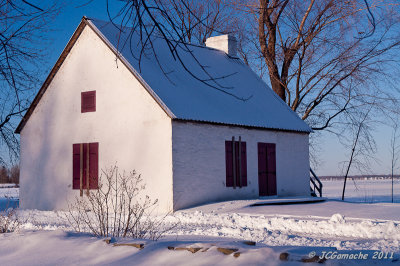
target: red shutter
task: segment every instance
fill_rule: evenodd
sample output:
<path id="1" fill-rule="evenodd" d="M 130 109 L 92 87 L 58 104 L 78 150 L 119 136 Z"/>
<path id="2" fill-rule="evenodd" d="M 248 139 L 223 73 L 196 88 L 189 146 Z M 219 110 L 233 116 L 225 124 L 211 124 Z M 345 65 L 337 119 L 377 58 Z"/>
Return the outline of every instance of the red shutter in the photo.
<path id="1" fill-rule="evenodd" d="M 267 153 L 267 171 L 268 189 L 269 195 L 275 195 L 277 194 L 276 173 L 276 148 L 275 144 L 269 143 L 267 145 L 266 143 Z"/>
<path id="2" fill-rule="evenodd" d="M 241 172 L 242 180 L 241 185 L 243 186 L 247 186 L 247 157 L 246 146 L 246 142 L 241 142 Z"/>
<path id="3" fill-rule="evenodd" d="M 226 167 L 226 186 L 228 187 L 232 187 L 233 185 L 233 162 L 232 145 L 232 141 L 225 141 L 225 149 Z"/>
<path id="4" fill-rule="evenodd" d="M 237 173 L 235 173 L 236 179 L 236 187 L 241 187 L 239 171 L 239 163 L 240 165 L 239 158 L 239 142 L 237 141 L 235 141 L 235 154 L 234 158 L 235 162 L 235 167 L 234 171 Z"/>
<path id="5" fill-rule="evenodd" d="M 85 143 L 83 145 L 83 182 L 82 180 L 83 186 L 84 191 L 87 188 L 86 185 L 87 166 L 87 151 L 88 145 L 89 144 Z"/>
<path id="6" fill-rule="evenodd" d="M 267 173 L 267 163 L 266 144 L 264 143 L 258 143 L 258 174 L 259 192 L 259 196 L 269 196 L 268 192 Z"/>
<path id="7" fill-rule="evenodd" d="M 90 189 L 98 189 L 98 154 L 99 144 L 97 143 L 89 143 L 89 150 L 90 154 L 89 159 L 89 173 L 90 177 L 89 182 Z"/>
<path id="8" fill-rule="evenodd" d="M 73 144 L 73 185 L 73 189 L 80 189 L 80 144 Z"/>
<path id="9" fill-rule="evenodd" d="M 96 110 L 96 91 L 89 91 L 87 92 L 82 92 L 81 95 L 81 111 L 82 113 L 87 112 L 95 112 Z"/>

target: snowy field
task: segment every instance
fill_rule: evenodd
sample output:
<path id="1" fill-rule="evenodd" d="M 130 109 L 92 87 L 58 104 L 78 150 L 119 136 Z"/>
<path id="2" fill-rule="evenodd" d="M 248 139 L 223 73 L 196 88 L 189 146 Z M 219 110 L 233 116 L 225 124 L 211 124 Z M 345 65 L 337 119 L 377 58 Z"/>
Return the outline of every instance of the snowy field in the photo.
<path id="1" fill-rule="evenodd" d="M 68 265 L 72 264 L 89 265 L 97 264 L 102 265 L 251 265 L 295 265 L 302 264 L 301 260 L 309 258 L 309 254 L 330 255 L 325 265 L 377 264 L 400 265 L 400 182 L 395 181 L 395 203 L 391 204 L 391 180 L 358 180 L 354 183 L 349 179 L 345 203 L 338 200 L 341 196 L 342 182 L 324 181 L 324 196 L 330 199 L 319 203 L 249 207 L 255 200 L 243 201 L 232 201 L 205 205 L 177 212 L 165 219 L 166 224 L 173 224 L 179 220 L 179 224 L 162 239 L 156 242 L 130 239 L 116 239 L 117 242 L 145 244 L 142 250 L 129 246 L 114 246 L 89 235 L 71 233 L 71 229 L 60 212 L 26 210 L 17 212 L 22 224 L 20 232 L 0 234 L 0 265 Z M 15 206 L 18 195 L 18 188 L 0 188 L 0 207 L 4 208 L 9 198 Z M 334 254 L 341 256 L 357 255 L 366 259 L 331 259 Z M 217 248 L 227 248 L 235 250 L 228 255 L 221 253 Z M 284 261 L 279 258 L 283 251 L 289 254 L 288 261 Z M 243 244 L 243 240 L 256 242 L 255 246 Z M 189 250 L 177 250 L 180 246 Z"/>
<path id="2" fill-rule="evenodd" d="M 347 181 L 345 197 L 347 201 L 364 203 L 387 202 L 391 202 L 391 189 L 392 181 L 387 179 L 381 180 L 355 180 L 349 179 Z M 331 199 L 341 199 L 343 186 L 343 181 L 323 181 L 324 188 L 324 192 L 325 196 Z M 394 202 L 400 203 L 400 180 L 395 178 L 394 183 Z"/>

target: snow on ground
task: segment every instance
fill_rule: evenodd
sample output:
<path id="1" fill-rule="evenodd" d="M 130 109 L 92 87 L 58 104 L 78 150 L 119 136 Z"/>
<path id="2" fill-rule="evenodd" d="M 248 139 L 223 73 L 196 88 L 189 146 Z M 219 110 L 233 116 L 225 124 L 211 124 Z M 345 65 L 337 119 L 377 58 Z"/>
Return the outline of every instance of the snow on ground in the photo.
<path id="1" fill-rule="evenodd" d="M 344 202 L 337 200 L 327 200 L 323 202 L 300 204 L 274 205 L 256 206 L 248 206 L 256 202 L 255 200 L 242 200 L 240 201 L 231 201 L 209 204 L 185 210 L 185 212 L 189 212 L 200 211 L 206 213 L 212 213 L 217 214 L 230 213 L 253 214 L 262 215 L 268 217 L 286 217 L 308 219 L 328 219 L 334 214 L 339 213 L 350 220 L 370 219 L 380 221 L 385 221 L 389 220 L 400 221 L 400 203 L 372 203 L 374 204 L 367 203 L 366 204 L 346 201 Z"/>
<path id="2" fill-rule="evenodd" d="M 304 252 L 302 248 L 290 247 L 271 248 L 264 245 L 256 246 L 249 246 L 237 241 L 206 238 L 177 241 L 171 238 L 164 239 L 156 242 L 135 240 L 130 242 L 145 243 L 144 249 L 140 250 L 129 246 L 115 247 L 111 244 L 107 244 L 101 239 L 83 235 L 70 233 L 60 230 L 53 231 L 34 231 L 1 235 L 1 259 L 2 265 L 194 265 L 280 265 L 279 254 L 284 251 L 290 252 L 292 261 L 284 262 L 284 265 L 297 265 Z M 218 247 L 237 249 L 240 254 L 237 258 L 232 255 L 225 255 L 218 251 Z M 186 247 L 199 248 L 200 250 L 194 254 L 186 250 L 171 250 L 167 247 Z M 335 265 L 332 260 L 326 265 Z M 384 262 L 389 263 L 389 259 Z"/>
<path id="3" fill-rule="evenodd" d="M 396 195 L 394 203 L 390 203 L 390 182 L 386 180 L 372 181 L 368 180 L 356 181 L 359 190 L 354 191 L 354 183 L 349 179 L 346 202 L 338 201 L 341 194 L 341 181 L 324 181 L 324 196 L 333 199 L 318 203 L 249 207 L 254 200 L 230 201 L 210 204 L 176 212 L 165 219 L 167 225 L 179 222 L 178 226 L 172 229 L 165 238 L 157 242 L 135 240 L 146 244 L 142 251 L 132 247 L 112 247 L 100 239 L 86 235 L 70 233 L 71 229 L 60 212 L 29 210 L 19 210 L 18 217 L 23 222 L 20 232 L 0 235 L 0 265 L 44 265 L 55 264 L 59 265 L 80 264 L 124 265 L 129 263 L 159 265 L 179 265 L 188 264 L 195 265 L 218 264 L 247 265 L 251 264 L 286 265 L 296 264 L 314 250 L 319 256 L 325 251 L 354 254 L 358 252 L 368 253 L 370 260 L 327 260 L 326 265 L 357 263 L 371 264 L 400 263 L 400 198 Z M 200 251 L 193 254 L 188 251 L 168 250 L 168 246 L 176 246 L 209 248 L 206 253 Z M 220 253 L 218 247 L 236 248 L 240 254 L 238 258 Z M 7 193 L 4 188 L 0 190 L 0 200 L 6 194 L 13 197 L 18 196 L 18 189 L 7 188 Z M 372 259 L 373 254 L 373 250 L 388 252 L 388 259 Z M 289 262 L 279 261 L 280 252 L 289 252 Z M 243 245 L 242 240 L 249 240 L 257 242 L 256 246 Z M 399 196 L 400 184 L 396 183 L 394 192 Z"/>

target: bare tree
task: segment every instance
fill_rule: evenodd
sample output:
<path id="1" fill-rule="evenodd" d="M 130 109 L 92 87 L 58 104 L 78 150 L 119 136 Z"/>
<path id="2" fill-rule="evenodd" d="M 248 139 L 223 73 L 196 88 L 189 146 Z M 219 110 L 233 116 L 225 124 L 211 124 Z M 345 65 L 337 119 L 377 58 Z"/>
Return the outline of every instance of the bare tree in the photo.
<path id="1" fill-rule="evenodd" d="M 238 25 L 235 11 L 226 3 L 220 0 L 206 0 L 202 1 L 196 0 L 183 1 L 169 0 L 162 0 L 163 5 L 169 13 L 174 24 L 179 31 L 185 42 L 204 45 L 205 41 L 215 33 L 222 34 L 236 32 Z"/>
<path id="2" fill-rule="evenodd" d="M 377 86 L 377 82 L 383 80 L 390 75 L 389 66 L 400 45 L 400 39 L 397 33 L 399 20 L 398 3 L 394 1 L 378 1 L 356 0 L 346 1 L 324 0 L 319 1 L 279 0 L 259 0 L 234 3 L 237 9 L 245 11 L 258 27 L 256 32 L 251 28 L 246 32 L 254 34 L 253 41 L 258 40 L 259 45 L 248 52 L 259 53 L 268 71 L 271 87 L 284 101 L 316 130 L 322 130 L 335 126 L 335 121 L 340 123 L 339 117 L 355 110 L 359 107 L 373 102 L 377 110 L 381 109 L 396 108 L 396 99 L 388 89 L 390 84 L 385 87 Z"/>
<path id="3" fill-rule="evenodd" d="M 45 49 L 39 46 L 43 39 L 43 32 L 48 29 L 47 24 L 54 16 L 57 12 L 56 6 L 58 1 L 54 1 L 50 4 L 39 3 L 38 5 L 30 1 L 22 0 L 11 1 L 7 0 L 0 0 L 0 10 L 1 14 L 0 19 L 1 26 L 0 33 L 0 138 L 0 145 L 8 148 L 11 159 L 19 156 L 19 149 L 18 140 L 13 133 L 16 120 L 25 112 L 30 101 L 39 82 L 38 75 Z M 4 162 L 4 158 L 0 157 L 0 161 Z"/>
<path id="4" fill-rule="evenodd" d="M 14 165 L 14 167 L 13 165 L 9 171 L 9 178 L 10 182 L 16 184 L 17 186 L 19 185 L 19 181 L 20 171 L 19 165 Z"/>
<path id="5" fill-rule="evenodd" d="M 394 201 L 394 190 L 393 192 L 394 184 L 394 172 L 396 168 L 397 162 L 399 158 L 399 148 L 400 148 L 398 143 L 398 123 L 396 120 L 393 124 L 393 130 L 390 142 L 390 148 L 391 168 L 391 198 L 392 204 Z"/>
<path id="6" fill-rule="evenodd" d="M 369 168 L 369 159 L 374 159 L 373 155 L 376 151 L 376 147 L 375 142 L 370 133 L 371 133 L 370 127 L 372 122 L 369 118 L 370 113 L 373 105 L 366 111 L 357 111 L 356 115 L 351 117 L 353 117 L 352 123 L 347 126 L 352 129 L 353 137 L 350 145 L 346 145 L 351 148 L 350 156 L 347 164 L 344 176 L 344 181 L 342 193 L 342 200 L 344 200 L 347 180 L 350 170 L 353 165 L 358 169 L 358 171 L 362 172 Z M 353 178 L 354 185 L 357 187 Z"/>
<path id="7" fill-rule="evenodd" d="M 2 167 L 1 165 L 0 172 L 0 183 L 7 183 L 9 182 L 9 178 L 8 169 L 3 165 Z"/>

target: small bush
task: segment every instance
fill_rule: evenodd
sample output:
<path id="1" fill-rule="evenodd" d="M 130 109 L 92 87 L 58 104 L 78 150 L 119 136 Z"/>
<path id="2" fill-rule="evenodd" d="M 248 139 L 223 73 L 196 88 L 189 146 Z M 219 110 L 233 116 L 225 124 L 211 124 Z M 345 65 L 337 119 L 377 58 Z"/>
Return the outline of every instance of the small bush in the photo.
<path id="1" fill-rule="evenodd" d="M 165 233 L 177 225 L 174 225 L 166 228 L 162 226 L 165 216 L 157 218 L 151 215 L 157 205 L 157 200 L 152 200 L 147 196 L 140 198 L 140 194 L 145 188 L 142 177 L 134 171 L 128 173 L 124 172 L 120 173 L 117 166 L 114 166 L 109 169 L 103 170 L 99 180 L 99 189 L 95 190 L 91 190 L 82 197 L 77 196 L 74 201 L 69 206 L 66 217 L 71 227 L 77 232 L 90 232 L 97 236 L 106 237 L 128 237 L 157 240 Z"/>
<path id="2" fill-rule="evenodd" d="M 0 211 L 0 233 L 6 233 L 13 232 L 19 229 L 21 223 L 20 222 L 17 216 L 15 208 L 10 208 L 6 207 L 5 211 Z"/>

